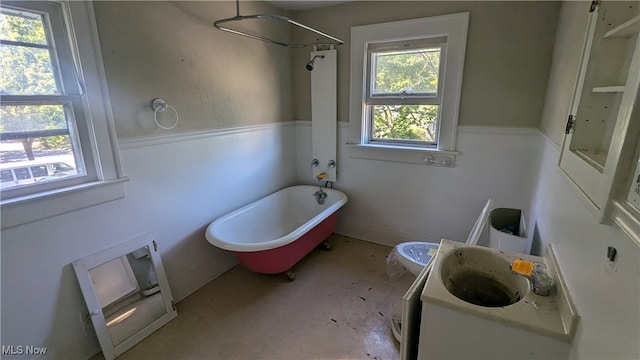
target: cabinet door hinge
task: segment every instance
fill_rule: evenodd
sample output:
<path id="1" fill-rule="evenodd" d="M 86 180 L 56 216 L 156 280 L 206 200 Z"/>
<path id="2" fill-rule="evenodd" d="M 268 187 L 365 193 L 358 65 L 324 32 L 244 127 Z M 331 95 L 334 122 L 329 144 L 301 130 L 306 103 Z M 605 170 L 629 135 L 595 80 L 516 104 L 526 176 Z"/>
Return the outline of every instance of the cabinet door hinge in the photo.
<path id="1" fill-rule="evenodd" d="M 600 0 L 593 0 L 591 3 L 590 9 L 589 12 L 591 13 L 595 11 L 598 5 L 600 5 Z"/>
<path id="2" fill-rule="evenodd" d="M 174 311 L 176 311 L 176 307 L 174 301 L 175 300 L 171 300 L 171 306 Z"/>
<path id="3" fill-rule="evenodd" d="M 156 252 L 158 251 L 158 247 L 156 242 L 155 241 L 154 239 L 152 242 L 154 249 L 155 253 Z"/>
<path id="4" fill-rule="evenodd" d="M 565 134 L 570 134 L 570 131 L 574 128 L 575 124 L 575 122 L 573 119 L 573 115 L 569 115 L 568 120 L 566 125 Z"/>

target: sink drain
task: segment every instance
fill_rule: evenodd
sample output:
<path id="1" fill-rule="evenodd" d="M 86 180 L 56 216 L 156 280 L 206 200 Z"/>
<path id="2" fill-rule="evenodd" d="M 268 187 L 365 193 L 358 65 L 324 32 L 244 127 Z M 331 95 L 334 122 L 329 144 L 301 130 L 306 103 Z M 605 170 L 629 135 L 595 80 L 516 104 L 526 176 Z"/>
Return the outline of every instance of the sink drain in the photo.
<path id="1" fill-rule="evenodd" d="M 520 300 L 520 296 L 519 292 L 512 294 L 505 285 L 494 279 L 482 273 L 476 272 L 465 272 L 456 274 L 456 276 L 448 279 L 447 288 L 453 295 L 460 299 L 478 306 L 491 307 L 501 307 L 513 304 Z"/>
<path id="2" fill-rule="evenodd" d="M 529 281 L 524 277 L 511 271 L 509 261 L 499 252 L 493 252 L 487 249 L 475 247 L 463 247 L 450 252 L 440 264 L 440 272 L 442 283 L 451 294 L 459 299 L 471 304 L 484 307 L 505 307 L 516 303 L 526 296 L 530 289 Z"/>

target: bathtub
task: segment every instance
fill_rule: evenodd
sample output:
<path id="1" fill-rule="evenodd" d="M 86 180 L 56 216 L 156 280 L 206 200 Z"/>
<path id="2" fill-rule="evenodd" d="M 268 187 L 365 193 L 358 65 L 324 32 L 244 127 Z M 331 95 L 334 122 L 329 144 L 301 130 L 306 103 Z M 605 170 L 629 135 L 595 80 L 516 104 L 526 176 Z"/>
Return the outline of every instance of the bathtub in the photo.
<path id="1" fill-rule="evenodd" d="M 288 271 L 301 259 L 333 233 L 337 219 L 337 212 L 347 201 L 347 196 L 338 190 L 323 188 L 321 189 L 328 194 L 323 205 L 318 204 L 313 194 L 320 188 L 316 186 L 299 185 L 285 188 L 225 215 L 213 221 L 206 230 L 206 239 L 214 246 L 233 252 L 241 263 L 252 271 L 265 274 L 274 274 Z"/>

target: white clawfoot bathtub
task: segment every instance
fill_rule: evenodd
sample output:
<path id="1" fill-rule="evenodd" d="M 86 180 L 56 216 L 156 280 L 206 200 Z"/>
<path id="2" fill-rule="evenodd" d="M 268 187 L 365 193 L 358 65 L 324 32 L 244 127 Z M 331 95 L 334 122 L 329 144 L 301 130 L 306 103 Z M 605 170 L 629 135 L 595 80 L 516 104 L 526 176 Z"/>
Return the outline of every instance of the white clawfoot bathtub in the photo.
<path id="1" fill-rule="evenodd" d="M 320 188 L 316 186 L 299 185 L 285 188 L 214 220 L 206 229 L 206 239 L 214 246 L 235 252 L 236 257 L 248 268 L 258 273 L 273 274 L 287 271 L 314 248 L 334 232 L 337 219 L 337 212 L 347 201 L 347 195 L 335 189 L 321 188 L 327 195 L 323 204 L 319 204 L 313 194 Z"/>

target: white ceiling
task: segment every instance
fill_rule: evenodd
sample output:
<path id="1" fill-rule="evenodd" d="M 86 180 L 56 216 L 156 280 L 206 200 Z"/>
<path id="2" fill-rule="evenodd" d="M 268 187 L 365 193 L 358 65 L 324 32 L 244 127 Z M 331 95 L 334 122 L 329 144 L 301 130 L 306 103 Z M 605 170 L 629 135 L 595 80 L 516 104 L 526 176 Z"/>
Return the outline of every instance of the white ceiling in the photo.
<path id="1" fill-rule="evenodd" d="M 341 3 L 348 2 L 348 1 L 319 0 L 291 0 L 287 1 L 277 0 L 268 0 L 266 1 L 274 5 L 283 9 L 288 10 L 294 11 L 315 9 L 317 8 L 329 6 Z"/>

